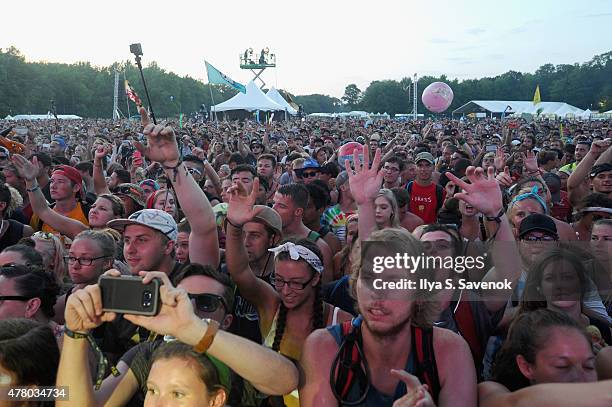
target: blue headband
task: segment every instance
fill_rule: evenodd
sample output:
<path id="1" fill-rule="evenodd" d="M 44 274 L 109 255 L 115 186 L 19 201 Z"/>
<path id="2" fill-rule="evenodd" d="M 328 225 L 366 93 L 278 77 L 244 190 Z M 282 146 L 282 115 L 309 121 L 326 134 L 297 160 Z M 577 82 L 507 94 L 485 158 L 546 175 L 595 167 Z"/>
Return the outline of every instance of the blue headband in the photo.
<path id="1" fill-rule="evenodd" d="M 518 195 L 512 199 L 510 206 L 512 207 L 514 204 L 520 201 L 527 199 L 535 199 L 543 208 L 546 215 L 548 215 L 548 208 L 544 200 L 538 195 L 537 190 L 538 192 L 538 188 L 537 186 L 533 186 L 532 190 L 529 192 Z"/>

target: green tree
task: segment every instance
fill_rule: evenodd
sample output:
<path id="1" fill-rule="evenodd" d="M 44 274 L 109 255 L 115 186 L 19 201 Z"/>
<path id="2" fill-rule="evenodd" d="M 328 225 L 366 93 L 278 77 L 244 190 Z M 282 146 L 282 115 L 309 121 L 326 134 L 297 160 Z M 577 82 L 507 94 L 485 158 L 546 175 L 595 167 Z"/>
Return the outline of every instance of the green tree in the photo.
<path id="1" fill-rule="evenodd" d="M 345 89 L 344 95 L 341 99 L 348 106 L 350 110 L 354 110 L 358 105 L 361 99 L 362 93 L 360 89 L 358 88 L 356 84 L 349 84 Z"/>

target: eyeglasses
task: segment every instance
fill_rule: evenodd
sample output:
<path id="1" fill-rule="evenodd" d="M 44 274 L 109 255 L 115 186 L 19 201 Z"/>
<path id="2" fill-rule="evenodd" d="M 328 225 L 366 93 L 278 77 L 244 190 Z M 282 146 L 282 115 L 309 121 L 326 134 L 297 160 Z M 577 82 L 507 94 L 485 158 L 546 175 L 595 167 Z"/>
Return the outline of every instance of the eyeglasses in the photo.
<path id="1" fill-rule="evenodd" d="M 106 258 L 109 256 L 101 256 L 93 258 L 79 258 L 72 256 L 64 256 L 65 260 L 70 264 L 73 264 L 77 262 L 82 266 L 90 266 L 93 262 L 95 260 Z"/>
<path id="2" fill-rule="evenodd" d="M 229 308 L 224 298 L 218 295 L 205 293 L 206 294 L 188 294 L 189 298 L 195 300 L 195 305 L 198 310 L 202 312 L 212 313 L 216 311 L 221 304 L 225 308 L 226 312 L 230 312 Z"/>
<path id="3" fill-rule="evenodd" d="M 200 175 L 202 175 L 201 171 L 195 168 L 188 168 L 188 172 L 193 175 L 194 173 Z"/>
<path id="4" fill-rule="evenodd" d="M 440 240 L 442 241 L 426 241 L 422 242 L 423 247 L 426 252 L 430 252 L 433 250 L 431 249 L 440 250 L 448 250 L 452 248 L 453 247 L 453 243 L 448 241 L 444 241 Z"/>
<path id="5" fill-rule="evenodd" d="M 306 282 L 288 281 L 280 279 L 273 274 L 270 279 L 271 283 L 275 286 L 275 288 L 281 291 L 286 284 L 291 290 L 303 290 L 314 278 L 316 274 L 315 274 L 308 280 Z"/>
<path id="6" fill-rule="evenodd" d="M 542 241 L 548 242 L 557 241 L 557 238 L 553 236 L 547 235 L 539 236 L 529 235 L 521 238 L 521 240 L 527 241 L 531 242 Z"/>

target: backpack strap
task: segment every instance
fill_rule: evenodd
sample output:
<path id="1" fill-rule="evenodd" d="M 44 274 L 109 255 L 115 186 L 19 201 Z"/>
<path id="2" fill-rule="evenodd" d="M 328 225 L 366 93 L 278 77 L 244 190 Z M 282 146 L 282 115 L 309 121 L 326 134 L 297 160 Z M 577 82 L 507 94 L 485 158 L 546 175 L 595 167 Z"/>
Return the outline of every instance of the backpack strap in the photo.
<path id="1" fill-rule="evenodd" d="M 422 383 L 427 384 L 431 395 L 436 404 L 441 387 L 438 374 L 433 345 L 433 328 L 424 329 L 412 326 L 412 336 L 413 340 L 412 347 L 412 351 L 416 356 L 416 375 Z"/>
<path id="2" fill-rule="evenodd" d="M 444 188 L 440 185 L 435 183 L 436 187 L 436 201 L 437 199 L 436 206 L 436 212 L 440 210 L 444 203 Z"/>
<path id="3" fill-rule="evenodd" d="M 454 319 L 459 332 L 468 344 L 475 362 L 477 368 L 482 365 L 482 362 L 484 355 L 483 347 L 476 331 L 473 312 L 471 307 L 469 301 L 460 300 L 454 313 Z"/>
<path id="4" fill-rule="evenodd" d="M 311 241 L 316 243 L 317 240 L 321 238 L 321 235 L 317 232 L 311 230 L 308 234 L 307 237 L 307 239 Z"/>
<path id="5" fill-rule="evenodd" d="M 369 388 L 368 380 L 360 365 L 362 364 L 360 348 L 361 344 L 361 338 L 360 329 L 362 318 L 358 317 L 348 321 L 344 321 L 340 326 L 341 341 L 338 352 L 334 360 L 330 374 L 330 384 L 334 393 L 337 398 L 340 405 L 342 405 L 342 401 L 346 399 L 355 384 L 359 385 L 362 391 L 365 387 Z M 365 392 L 361 391 L 359 392 L 367 394 L 367 389 Z M 368 369 L 366 365 L 365 369 Z"/>
<path id="6" fill-rule="evenodd" d="M 406 186 L 406 189 L 408 193 L 411 193 L 412 188 L 414 181 L 409 181 Z"/>

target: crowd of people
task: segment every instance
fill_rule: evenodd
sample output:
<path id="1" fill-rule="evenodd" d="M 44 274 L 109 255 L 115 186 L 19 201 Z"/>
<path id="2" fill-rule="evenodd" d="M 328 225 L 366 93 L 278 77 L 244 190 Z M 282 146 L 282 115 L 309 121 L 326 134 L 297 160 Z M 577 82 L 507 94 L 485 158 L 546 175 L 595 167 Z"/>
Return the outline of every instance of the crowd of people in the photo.
<path id="1" fill-rule="evenodd" d="M 277 122 L 187 120 L 180 127 L 168 120 L 156 125 L 141 108 L 142 122 L 101 120 L 0 122 L 6 137 L 0 138 L 0 387 L 64 386 L 70 398 L 54 401 L 57 406 L 419 406 L 612 406 L 612 123 L 604 121 L 570 121 L 510 119 L 452 120 L 292 120 Z M 104 309 L 99 277 L 141 276 L 144 285 L 159 280 L 161 304 L 156 316 L 118 314 Z M 450 259 L 411 270 L 391 265 L 381 275 L 371 267 L 377 256 Z M 392 289 L 405 281 L 416 283 L 412 288 Z M 469 266 L 466 258 L 484 259 Z M 377 289 L 378 279 L 389 285 Z"/>

